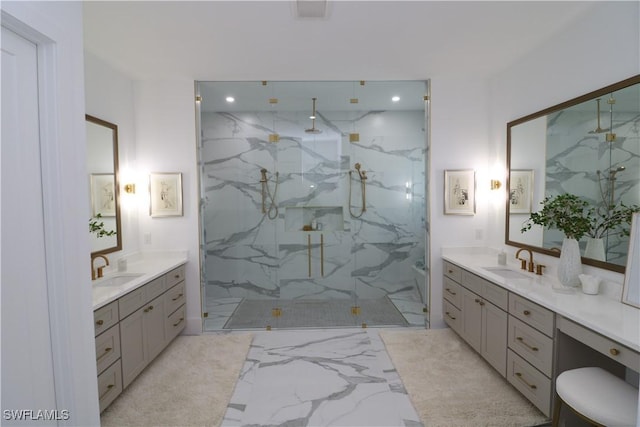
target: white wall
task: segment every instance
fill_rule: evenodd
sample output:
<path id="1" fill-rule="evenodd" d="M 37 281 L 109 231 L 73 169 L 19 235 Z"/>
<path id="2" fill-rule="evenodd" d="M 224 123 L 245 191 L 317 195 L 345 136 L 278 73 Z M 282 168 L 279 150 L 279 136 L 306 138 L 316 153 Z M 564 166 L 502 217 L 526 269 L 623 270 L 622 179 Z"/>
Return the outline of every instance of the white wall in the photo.
<path id="1" fill-rule="evenodd" d="M 100 59 L 88 52 L 85 52 L 85 93 L 86 113 L 106 121 L 116 124 L 118 128 L 118 146 L 120 185 L 137 180 L 135 173 L 136 169 L 135 119 L 133 97 L 133 81 Z M 138 205 L 135 201 L 139 198 L 125 193 L 121 190 L 120 194 L 121 210 L 121 225 L 122 251 L 115 252 L 108 255 L 111 261 L 111 266 L 115 266 L 118 258 L 124 255 L 133 253 L 139 250 Z M 138 196 L 146 191 L 146 185 L 137 185 Z"/>

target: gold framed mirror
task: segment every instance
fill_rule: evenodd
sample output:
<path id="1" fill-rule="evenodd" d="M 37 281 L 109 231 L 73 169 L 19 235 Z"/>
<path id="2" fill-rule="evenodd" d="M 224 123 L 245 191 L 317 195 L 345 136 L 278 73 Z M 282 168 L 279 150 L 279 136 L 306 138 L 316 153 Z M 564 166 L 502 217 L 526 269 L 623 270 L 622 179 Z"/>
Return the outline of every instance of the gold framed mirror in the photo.
<path id="1" fill-rule="evenodd" d="M 640 74 L 513 121 L 507 123 L 507 167 L 510 172 L 507 189 L 505 244 L 524 248 L 558 257 L 563 235 L 558 231 L 538 228 L 522 233 L 522 224 L 531 213 L 541 210 L 541 202 L 545 197 L 567 193 L 575 194 L 588 201 L 591 206 L 625 206 L 640 205 Z M 603 249 L 597 254 L 588 250 L 586 237 L 580 241 L 582 263 L 618 272 L 624 273 L 628 255 L 629 237 L 622 235 L 619 227 L 608 231 L 600 237 Z"/>
<path id="2" fill-rule="evenodd" d="M 91 212 L 89 222 L 89 228 L 91 236 L 91 256 L 98 254 L 104 254 L 122 250 L 122 240 L 120 202 L 118 158 L 118 130 L 117 125 L 86 114 L 87 166 L 90 192 Z"/>

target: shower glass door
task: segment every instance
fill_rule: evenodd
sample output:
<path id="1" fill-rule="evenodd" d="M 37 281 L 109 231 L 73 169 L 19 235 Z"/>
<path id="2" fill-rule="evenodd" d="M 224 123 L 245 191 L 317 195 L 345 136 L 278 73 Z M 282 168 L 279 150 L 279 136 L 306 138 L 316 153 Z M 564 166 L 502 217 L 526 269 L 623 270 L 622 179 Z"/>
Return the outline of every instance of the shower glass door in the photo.
<path id="1" fill-rule="evenodd" d="M 201 196 L 203 313 L 205 330 L 424 324 L 426 280 L 416 281 L 413 267 L 424 263 L 426 234 L 425 169 L 426 136 L 424 102 L 425 82 L 199 82 L 197 90 L 201 98 L 199 155 Z M 400 101 L 390 101 L 393 95 L 400 96 Z"/>

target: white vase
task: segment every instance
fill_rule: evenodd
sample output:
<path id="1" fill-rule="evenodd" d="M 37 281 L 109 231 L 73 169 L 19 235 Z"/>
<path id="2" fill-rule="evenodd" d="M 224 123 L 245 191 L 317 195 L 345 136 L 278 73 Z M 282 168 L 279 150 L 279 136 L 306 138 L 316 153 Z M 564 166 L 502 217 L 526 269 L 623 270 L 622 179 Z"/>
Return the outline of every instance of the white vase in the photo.
<path id="1" fill-rule="evenodd" d="M 578 241 L 575 239 L 565 237 L 563 241 L 558 269 L 558 278 L 561 284 L 566 287 L 575 287 L 580 285 L 580 281 L 579 276 L 582 272 L 581 256 Z"/>
<path id="2" fill-rule="evenodd" d="M 605 261 L 604 239 L 600 238 L 596 238 L 588 237 L 584 255 L 585 258 L 588 258 L 601 261 Z"/>

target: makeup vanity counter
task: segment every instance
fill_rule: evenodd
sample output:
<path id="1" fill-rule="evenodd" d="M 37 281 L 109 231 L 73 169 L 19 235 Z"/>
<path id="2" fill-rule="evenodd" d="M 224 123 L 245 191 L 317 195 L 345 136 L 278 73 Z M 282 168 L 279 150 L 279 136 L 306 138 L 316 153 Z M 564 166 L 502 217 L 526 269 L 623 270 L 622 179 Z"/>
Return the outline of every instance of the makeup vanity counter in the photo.
<path id="1" fill-rule="evenodd" d="M 442 256 L 444 261 L 443 298 L 445 322 L 487 360 L 492 366 L 545 414 L 550 416 L 555 379 L 563 370 L 592 365 L 601 366 L 623 377 L 627 368 L 637 373 L 640 369 L 640 309 L 621 303 L 619 292 L 609 292 L 607 288 L 599 295 L 584 294 L 579 287 L 561 291 L 554 289 L 561 286 L 553 273 L 538 275 L 520 269 L 516 259 L 508 260 L 506 266 L 497 264 L 497 253 L 478 248 L 474 249 L 444 249 Z"/>

